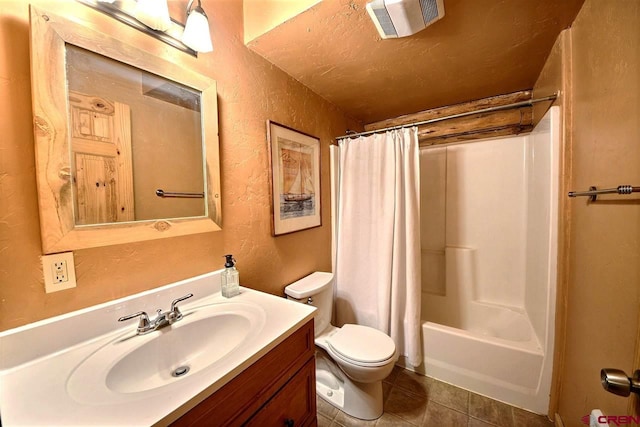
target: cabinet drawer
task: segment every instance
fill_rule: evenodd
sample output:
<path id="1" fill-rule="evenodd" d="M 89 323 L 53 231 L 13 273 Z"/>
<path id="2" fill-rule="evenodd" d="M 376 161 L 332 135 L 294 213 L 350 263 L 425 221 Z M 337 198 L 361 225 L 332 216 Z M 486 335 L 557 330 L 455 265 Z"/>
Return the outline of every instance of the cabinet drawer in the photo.
<path id="1" fill-rule="evenodd" d="M 269 426 L 278 427 L 301 427 L 309 424 L 312 418 L 316 417 L 315 380 L 315 364 L 313 359 L 306 363 L 302 369 L 257 413 L 245 424 L 249 427 L 265 427 Z"/>

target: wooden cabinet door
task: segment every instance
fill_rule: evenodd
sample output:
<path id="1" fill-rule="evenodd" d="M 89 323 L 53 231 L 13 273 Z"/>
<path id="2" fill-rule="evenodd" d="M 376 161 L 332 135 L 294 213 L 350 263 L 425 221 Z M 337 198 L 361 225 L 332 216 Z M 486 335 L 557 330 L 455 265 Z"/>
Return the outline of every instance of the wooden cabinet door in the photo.
<path id="1" fill-rule="evenodd" d="M 70 91 L 69 96 L 70 113 L 72 169 L 74 192 L 75 223 L 79 225 L 130 221 L 134 220 L 133 174 L 131 140 L 131 113 L 128 105 L 103 98 Z"/>
<path id="2" fill-rule="evenodd" d="M 315 360 L 313 359 L 308 361 L 292 379 L 244 425 L 250 427 L 303 427 L 311 424 L 316 415 L 315 374 Z"/>

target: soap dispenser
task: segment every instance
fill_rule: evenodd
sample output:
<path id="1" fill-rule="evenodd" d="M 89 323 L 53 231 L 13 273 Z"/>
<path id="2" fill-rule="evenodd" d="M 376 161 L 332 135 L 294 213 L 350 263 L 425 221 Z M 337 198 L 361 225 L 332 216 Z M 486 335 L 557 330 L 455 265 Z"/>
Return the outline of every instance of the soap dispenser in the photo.
<path id="1" fill-rule="evenodd" d="M 230 298 L 235 296 L 240 293 L 239 286 L 239 273 L 235 267 L 235 260 L 231 254 L 227 254 L 229 255 L 225 255 L 226 261 L 224 266 L 225 270 L 221 274 L 221 292 L 223 297 Z"/>

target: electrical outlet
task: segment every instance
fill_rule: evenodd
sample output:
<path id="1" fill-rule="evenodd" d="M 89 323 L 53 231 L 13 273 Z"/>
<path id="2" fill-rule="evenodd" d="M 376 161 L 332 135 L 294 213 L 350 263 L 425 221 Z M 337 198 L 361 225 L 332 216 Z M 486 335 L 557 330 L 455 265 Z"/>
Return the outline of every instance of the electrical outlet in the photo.
<path id="1" fill-rule="evenodd" d="M 67 264 L 65 260 L 60 260 L 54 262 L 52 266 L 52 271 L 53 283 L 59 283 L 68 282 L 68 275 Z"/>
<path id="2" fill-rule="evenodd" d="M 74 263 L 73 252 L 68 252 L 62 253 L 41 256 L 42 262 L 45 286 L 46 293 L 49 293 L 71 288 L 76 287 L 76 281 Z"/>

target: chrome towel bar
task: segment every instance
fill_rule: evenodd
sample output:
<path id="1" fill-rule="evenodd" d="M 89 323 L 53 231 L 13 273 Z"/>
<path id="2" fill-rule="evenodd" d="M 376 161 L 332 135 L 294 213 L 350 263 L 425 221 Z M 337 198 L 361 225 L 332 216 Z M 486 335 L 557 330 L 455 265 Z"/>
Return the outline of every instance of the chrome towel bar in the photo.
<path id="1" fill-rule="evenodd" d="M 571 191 L 568 193 L 568 197 L 588 196 L 592 202 L 597 200 L 597 196 L 603 194 L 615 194 L 626 195 L 634 193 L 640 192 L 640 186 L 621 185 L 615 188 L 603 189 L 598 189 L 594 186 L 591 186 L 588 191 L 577 192 L 575 191 Z"/>
<path id="2" fill-rule="evenodd" d="M 165 192 L 165 191 L 161 189 L 157 189 L 155 194 L 159 197 L 168 198 L 204 198 L 204 193 L 200 193 L 178 192 Z"/>

